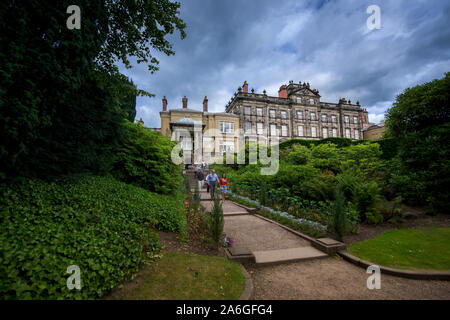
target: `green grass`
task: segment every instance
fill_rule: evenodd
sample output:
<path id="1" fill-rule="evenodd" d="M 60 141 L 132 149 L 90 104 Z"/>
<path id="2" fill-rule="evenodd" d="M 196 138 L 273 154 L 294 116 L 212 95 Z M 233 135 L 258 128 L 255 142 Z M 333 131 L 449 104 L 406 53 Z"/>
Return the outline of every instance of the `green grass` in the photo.
<path id="1" fill-rule="evenodd" d="M 229 300 L 238 299 L 242 293 L 244 288 L 245 280 L 241 270 L 238 264 L 225 258 L 182 253 L 167 253 L 160 260 L 152 265 L 152 272 L 145 273 L 142 280 L 137 287 L 119 292 L 115 298 L 135 300 L 213 300 Z"/>
<path id="2" fill-rule="evenodd" d="M 414 228 L 387 231 L 372 239 L 351 244 L 348 249 L 349 253 L 367 261 L 384 266 L 402 269 L 417 270 L 450 270 L 450 227 L 420 227 Z"/>

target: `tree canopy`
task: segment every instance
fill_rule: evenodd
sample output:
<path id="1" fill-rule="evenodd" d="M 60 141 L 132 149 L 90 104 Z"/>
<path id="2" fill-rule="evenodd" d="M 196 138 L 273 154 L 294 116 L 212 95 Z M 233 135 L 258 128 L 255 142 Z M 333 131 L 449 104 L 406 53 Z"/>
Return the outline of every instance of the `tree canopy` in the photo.
<path id="1" fill-rule="evenodd" d="M 33 175 L 44 176 L 63 173 L 86 171 L 100 172 L 107 170 L 111 163 L 111 154 L 121 136 L 124 117 L 134 122 L 136 94 L 149 94 L 137 89 L 128 79 L 119 73 L 116 64 L 119 60 L 130 68 L 129 57 L 136 57 L 137 63 L 146 63 L 151 73 L 158 69 L 158 62 L 154 55 L 155 50 L 168 55 L 175 54 L 166 36 L 178 29 L 183 39 L 185 24 L 177 15 L 180 4 L 168 0 L 138 1 L 98 0 L 81 0 L 76 3 L 81 8 L 81 30 L 70 30 L 66 27 L 68 1 L 49 2 L 36 0 L 24 1 L 7 0 L 0 3 L 0 44 L 2 48 L 0 56 L 0 132 L 4 138 L 0 145 L 1 176 Z"/>
<path id="2" fill-rule="evenodd" d="M 398 146 L 398 155 L 391 182 L 411 204 L 426 205 L 430 212 L 445 211 L 450 200 L 450 193 L 447 188 L 450 183 L 450 145 L 448 141 L 450 134 L 450 73 L 446 73 L 444 78 L 406 89 L 403 93 L 398 96 L 392 108 L 388 110 L 386 118 L 386 126 L 388 130 L 388 135 L 396 139 Z"/>

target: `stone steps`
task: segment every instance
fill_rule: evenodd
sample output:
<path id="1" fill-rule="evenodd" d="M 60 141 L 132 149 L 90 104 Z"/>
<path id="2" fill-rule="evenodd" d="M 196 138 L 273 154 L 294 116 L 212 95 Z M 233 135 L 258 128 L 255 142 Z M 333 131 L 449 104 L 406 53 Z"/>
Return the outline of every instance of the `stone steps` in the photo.
<path id="1" fill-rule="evenodd" d="M 299 261 L 312 259 L 319 258 L 327 257 L 329 256 L 325 253 L 316 249 L 311 246 L 302 247 L 294 248 L 273 250 L 261 251 L 253 251 L 252 253 L 254 257 L 256 265 L 266 265 L 283 263 Z"/>

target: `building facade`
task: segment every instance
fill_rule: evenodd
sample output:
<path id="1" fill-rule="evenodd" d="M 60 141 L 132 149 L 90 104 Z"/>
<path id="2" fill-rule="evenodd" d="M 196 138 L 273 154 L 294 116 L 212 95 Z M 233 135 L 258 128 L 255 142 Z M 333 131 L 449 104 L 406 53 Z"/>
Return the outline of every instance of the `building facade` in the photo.
<path id="1" fill-rule="evenodd" d="M 277 97 L 269 96 L 265 93 L 248 92 L 248 85 L 245 81 L 225 107 L 225 112 L 212 113 L 208 111 L 208 98 L 204 98 L 202 111 L 188 108 L 188 101 L 187 97 L 182 97 L 182 108 L 168 109 L 168 103 L 166 98 L 162 98 L 161 125 L 162 134 L 182 143 L 182 147 L 186 154 L 194 154 L 195 150 L 211 153 L 213 158 L 218 155 L 237 152 L 242 142 L 238 141 L 244 132 L 244 138 L 250 137 L 261 139 L 268 144 L 280 142 L 291 138 L 314 139 L 320 139 L 330 137 L 344 137 L 356 140 L 363 139 L 363 128 L 368 126 L 368 113 L 357 101 L 355 105 L 343 98 L 336 103 L 322 102 L 318 89 L 310 89 L 309 83 L 295 83 L 291 80 L 288 85 L 281 85 Z M 196 142 L 201 137 L 202 143 Z"/>
<path id="2" fill-rule="evenodd" d="M 288 85 L 282 85 L 279 90 L 278 97 L 267 96 L 265 92 L 258 94 L 253 91 L 248 93 L 248 85 L 245 81 L 243 86 L 238 88 L 238 91 L 226 106 L 226 112 L 239 116 L 241 128 L 247 133 L 265 136 L 269 140 L 274 136 L 278 136 L 281 141 L 293 138 L 314 139 L 320 139 L 330 137 L 344 137 L 356 140 L 363 139 L 362 129 L 368 124 L 368 112 L 360 106 L 359 101 L 354 104 L 344 98 L 340 99 L 338 103 L 322 102 L 318 89 L 311 89 L 308 83 L 295 83 L 291 80 Z"/>
<path id="3" fill-rule="evenodd" d="M 379 124 L 370 124 L 366 127 L 363 130 L 363 138 L 369 140 L 376 140 L 382 138 L 384 134 L 385 130 L 384 122 Z"/>

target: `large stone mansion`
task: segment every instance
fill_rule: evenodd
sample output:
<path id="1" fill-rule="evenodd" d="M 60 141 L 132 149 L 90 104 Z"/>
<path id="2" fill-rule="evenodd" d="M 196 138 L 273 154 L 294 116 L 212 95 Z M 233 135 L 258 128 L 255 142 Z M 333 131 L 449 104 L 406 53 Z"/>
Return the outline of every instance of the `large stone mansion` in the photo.
<path id="1" fill-rule="evenodd" d="M 246 135 L 266 138 L 269 143 L 275 135 L 282 141 L 292 138 L 313 139 L 320 139 L 330 137 L 344 137 L 356 140 L 363 139 L 363 129 L 368 123 L 368 110 L 361 108 L 359 101 L 354 104 L 342 97 L 337 103 L 321 102 L 318 89 L 311 89 L 309 83 L 295 83 L 291 80 L 288 85 L 282 85 L 278 92 L 278 97 L 268 96 L 265 90 L 261 93 L 255 93 L 253 89 L 249 92 L 246 80 L 225 107 L 225 112 L 212 113 L 208 111 L 208 98 L 204 98 L 202 111 L 188 108 L 188 100 L 185 96 L 182 100 L 182 108 L 174 109 L 167 109 L 168 104 L 165 96 L 162 101 L 164 109 L 160 112 L 161 122 L 161 133 L 174 139 L 180 141 L 175 134 L 177 128 L 192 129 L 195 125 L 205 132 L 211 129 L 216 129 L 228 136 L 219 139 L 217 143 L 219 153 L 230 152 L 236 152 L 238 148 L 238 129 L 242 129 Z M 186 148 L 194 150 L 193 146 L 186 146 Z"/>

